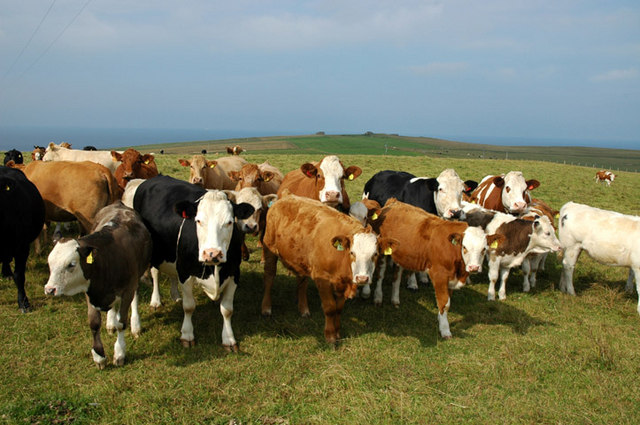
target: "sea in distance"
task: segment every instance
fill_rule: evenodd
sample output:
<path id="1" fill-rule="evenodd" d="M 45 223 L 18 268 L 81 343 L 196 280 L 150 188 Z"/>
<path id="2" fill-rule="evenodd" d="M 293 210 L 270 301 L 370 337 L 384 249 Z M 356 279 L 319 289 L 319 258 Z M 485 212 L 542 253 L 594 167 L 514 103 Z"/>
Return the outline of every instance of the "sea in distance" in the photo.
<path id="1" fill-rule="evenodd" d="M 4 126 L 0 128 L 0 151 L 15 149 L 22 151 L 31 151 L 35 145 L 46 146 L 49 142 L 60 143 L 64 141 L 72 144 L 73 148 L 80 149 L 88 145 L 94 146 L 98 149 L 105 149 L 152 144 L 259 137 L 313 134 L 319 131 L 271 131 L 198 129 L 155 129 L 133 128 L 105 128 Z M 583 140 L 513 137 L 462 136 L 439 134 L 411 134 L 399 132 L 403 136 L 432 137 L 461 142 L 507 146 L 577 146 L 640 150 L 640 141 L 600 140 Z M 351 131 L 326 131 L 327 134 L 356 134 L 365 132 Z"/>

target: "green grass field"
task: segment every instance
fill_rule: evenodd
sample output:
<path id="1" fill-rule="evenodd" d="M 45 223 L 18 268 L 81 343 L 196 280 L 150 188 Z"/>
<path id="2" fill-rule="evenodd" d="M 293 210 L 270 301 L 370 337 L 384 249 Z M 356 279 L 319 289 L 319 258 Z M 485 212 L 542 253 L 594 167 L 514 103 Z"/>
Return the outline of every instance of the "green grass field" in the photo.
<path id="1" fill-rule="evenodd" d="M 472 284 L 453 294 L 449 317 L 453 339 L 444 341 L 439 337 L 434 290 L 423 284 L 416 294 L 402 288 L 400 308 L 389 305 L 390 286 L 385 286 L 384 306 L 376 308 L 371 300 L 349 300 L 343 313 L 342 340 L 338 350 L 329 349 L 323 338 L 324 318 L 315 286 L 309 287 L 310 318 L 300 318 L 295 303 L 295 279 L 280 268 L 274 288 L 272 318 L 261 317 L 262 273 L 256 239 L 250 238 L 251 260 L 242 265 L 242 281 L 236 293 L 233 325 L 242 353 L 229 356 L 220 345 L 222 319 L 217 305 L 196 289 L 197 308 L 193 316 L 197 345 L 185 350 L 179 341 L 183 307 L 170 301 L 168 280 L 162 283 L 163 308 L 155 311 L 148 307 L 152 288 L 145 282 L 140 285 L 143 334 L 134 341 L 127 332 L 127 358 L 124 367 L 99 370 L 93 365 L 84 297 L 46 298 L 42 291 L 49 274 L 45 255 L 29 257 L 26 289 L 34 309 L 26 315 L 18 312 L 14 284 L 4 277 L 0 286 L 0 366 L 0 423 L 21 424 L 141 424 L 175 423 L 254 424 L 400 424 L 408 423 L 527 424 L 640 424 L 640 396 L 636 379 L 640 374 L 640 318 L 636 311 L 637 295 L 623 292 L 628 270 L 599 265 L 583 255 L 575 271 L 576 298 L 557 291 L 561 266 L 552 254 L 532 293 L 522 293 L 522 273 L 514 269 L 509 277 L 506 302 L 487 302 L 487 272 L 474 276 Z M 479 180 L 486 174 L 518 170 L 542 183 L 533 193 L 557 209 L 569 200 L 640 216 L 640 174 L 621 171 L 611 187 L 594 183 L 594 168 L 536 161 L 467 158 L 438 155 L 380 155 L 340 154 L 344 165 L 360 165 L 364 174 L 346 186 L 352 200 L 359 199 L 364 182 L 381 169 L 406 170 L 422 176 L 436 176 L 445 168 L 453 167 L 463 179 Z M 251 151 L 244 157 L 251 162 L 269 161 L 285 172 L 322 157 L 318 150 L 333 148 L 316 144 L 298 154 Z M 176 161 L 199 146 L 182 146 L 183 152 L 156 156 L 160 172 L 185 179 L 189 172 Z M 112 359 L 115 336 L 102 333 L 108 357 Z"/>

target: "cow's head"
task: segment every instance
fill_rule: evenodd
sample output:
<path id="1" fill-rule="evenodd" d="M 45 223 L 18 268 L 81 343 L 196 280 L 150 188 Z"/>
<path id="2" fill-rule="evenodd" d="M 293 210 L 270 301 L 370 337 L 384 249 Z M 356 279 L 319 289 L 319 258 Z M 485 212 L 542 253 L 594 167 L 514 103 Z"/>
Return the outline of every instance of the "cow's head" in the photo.
<path id="1" fill-rule="evenodd" d="M 15 149 L 12 149 L 6 152 L 5 153 L 4 162 L 5 166 L 8 162 L 12 160 L 16 164 L 23 164 L 23 156 L 21 152 Z"/>
<path id="2" fill-rule="evenodd" d="M 240 171 L 229 171 L 228 175 L 230 179 L 237 182 L 235 190 L 238 191 L 244 188 L 259 187 L 261 183 L 270 181 L 274 177 L 274 173 L 266 170 L 262 171 L 257 164 L 245 164 Z"/>
<path id="3" fill-rule="evenodd" d="M 525 180 L 521 171 L 511 171 L 503 177 L 498 176 L 494 178 L 493 184 L 502 190 L 501 195 L 503 205 L 507 213 L 517 214 L 524 211 L 531 199 L 528 192 L 536 188 L 541 184 L 536 180 Z"/>
<path id="4" fill-rule="evenodd" d="M 462 210 L 461 202 L 463 193 L 467 192 L 471 189 L 477 187 L 477 183 L 471 180 L 463 182 L 458 175 L 453 169 L 445 169 L 435 180 L 431 179 L 427 180 L 429 188 L 434 192 L 434 200 L 438 215 L 446 219 L 459 218 Z"/>
<path id="5" fill-rule="evenodd" d="M 37 161 L 42 160 L 46 151 L 46 149 L 45 148 L 40 146 L 34 145 L 34 149 L 31 154 L 31 156 L 33 161 Z"/>
<path id="6" fill-rule="evenodd" d="M 482 272 L 482 266 L 487 249 L 495 243 L 499 243 L 505 238 L 501 235 L 489 235 L 488 237 L 480 227 L 468 226 L 462 234 L 458 233 L 454 233 L 449 236 L 449 241 L 454 245 L 460 245 L 462 258 L 465 265 L 465 270 L 470 273 Z"/>
<path id="7" fill-rule="evenodd" d="M 180 159 L 178 160 L 181 165 L 186 167 L 190 167 L 190 173 L 189 182 L 198 185 L 202 187 L 206 187 L 208 172 L 209 169 L 214 169 L 217 165 L 217 161 L 213 160 L 212 161 L 208 160 L 202 155 L 194 155 L 190 160 Z"/>
<path id="8" fill-rule="evenodd" d="M 145 154 L 143 155 L 135 149 L 129 148 L 122 154 L 115 151 L 111 151 L 112 159 L 121 163 L 118 167 L 122 169 L 122 177 L 128 181 L 137 178 L 143 177 L 141 170 L 143 164 L 148 166 L 157 168 L 152 154 Z"/>
<path id="9" fill-rule="evenodd" d="M 551 251 L 558 252 L 561 250 L 561 246 L 560 242 L 556 236 L 554 227 L 547 216 L 542 216 L 533 221 L 532 226 L 532 231 L 529 246 L 532 253 L 543 253 Z"/>
<path id="10" fill-rule="evenodd" d="M 344 193 L 344 179 L 353 180 L 359 176 L 363 171 L 357 166 L 351 166 L 345 169 L 338 157 L 334 155 L 324 157 L 318 165 L 311 163 L 305 163 L 300 168 L 303 174 L 308 178 L 315 179 L 315 188 L 318 194 L 318 199 L 329 206 L 336 207 L 343 204 L 344 200 L 343 191 Z"/>
<path id="11" fill-rule="evenodd" d="M 48 263 L 50 271 L 50 276 L 44 288 L 45 294 L 58 296 L 63 295 L 71 296 L 88 290 L 90 281 L 86 279 L 83 272 L 82 263 L 91 264 L 95 261 L 93 252 L 87 247 L 82 247 L 80 243 L 76 240 L 70 239 L 61 239 L 54 247 L 48 257 Z"/>
<path id="12" fill-rule="evenodd" d="M 236 218 L 242 220 L 247 218 L 253 213 L 254 209 L 251 205 L 244 203 L 236 204 L 230 201 L 224 192 L 216 190 L 208 190 L 197 202 L 181 201 L 175 204 L 174 208 L 177 214 L 187 220 L 194 220 L 198 242 L 198 261 L 208 265 L 216 265 L 227 261 L 227 253 L 231 239 Z"/>
<path id="13" fill-rule="evenodd" d="M 254 211 L 251 215 L 244 219 L 236 218 L 237 227 L 243 232 L 252 234 L 260 231 L 260 224 L 264 219 L 266 212 L 270 206 L 277 198 L 277 194 L 261 195 L 257 189 L 252 187 L 248 187 L 237 191 L 224 191 L 232 202 L 239 203 L 237 204 L 244 203 L 251 205 L 254 209 Z"/>

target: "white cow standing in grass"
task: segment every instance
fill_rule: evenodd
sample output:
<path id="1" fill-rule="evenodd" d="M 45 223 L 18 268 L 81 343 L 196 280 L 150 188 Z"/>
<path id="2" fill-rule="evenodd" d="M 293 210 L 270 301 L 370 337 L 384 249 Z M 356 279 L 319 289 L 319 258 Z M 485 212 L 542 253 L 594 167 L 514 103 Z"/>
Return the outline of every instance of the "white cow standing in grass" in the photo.
<path id="1" fill-rule="evenodd" d="M 559 239 L 564 250 L 563 262 L 563 270 L 559 286 L 560 290 L 571 295 L 575 295 L 572 278 L 575 265 L 583 249 L 595 260 L 606 265 L 629 267 L 635 275 L 636 281 L 636 288 L 640 294 L 640 217 L 622 214 L 568 201 L 560 210 Z M 630 272 L 626 287 L 627 292 L 633 292 L 633 280 Z M 640 315 L 640 295 L 637 309 Z"/>

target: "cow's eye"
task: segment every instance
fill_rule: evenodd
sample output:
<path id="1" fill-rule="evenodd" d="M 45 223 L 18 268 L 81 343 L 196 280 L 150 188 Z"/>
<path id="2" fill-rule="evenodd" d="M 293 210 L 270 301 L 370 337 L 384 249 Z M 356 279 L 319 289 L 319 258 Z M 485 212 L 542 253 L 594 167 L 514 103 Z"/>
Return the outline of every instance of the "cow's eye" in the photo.
<path id="1" fill-rule="evenodd" d="M 67 266 L 67 270 L 70 271 L 75 268 L 76 264 L 76 263 L 77 262 L 74 261 L 70 262 Z"/>
<path id="2" fill-rule="evenodd" d="M 547 231 L 546 233 L 545 231 L 545 235 L 547 236 L 550 236 L 551 234 L 551 233 Z"/>
<path id="3" fill-rule="evenodd" d="M 228 221 L 226 224 L 226 226 L 229 226 L 233 224 L 233 221 Z"/>
<path id="4" fill-rule="evenodd" d="M 468 253 L 468 249 L 465 247 L 463 247 L 463 253 L 466 254 Z"/>
<path id="5" fill-rule="evenodd" d="M 196 224 L 201 225 L 202 225 L 202 221 L 200 219 L 196 218 L 195 220 Z"/>
<path id="6" fill-rule="evenodd" d="M 507 194 L 508 193 L 512 190 L 511 189 L 508 185 L 505 190 L 506 190 Z"/>

